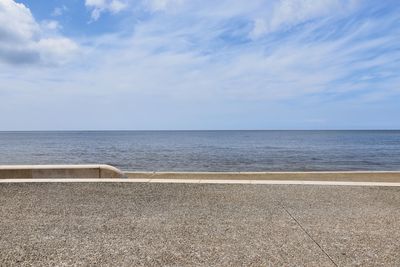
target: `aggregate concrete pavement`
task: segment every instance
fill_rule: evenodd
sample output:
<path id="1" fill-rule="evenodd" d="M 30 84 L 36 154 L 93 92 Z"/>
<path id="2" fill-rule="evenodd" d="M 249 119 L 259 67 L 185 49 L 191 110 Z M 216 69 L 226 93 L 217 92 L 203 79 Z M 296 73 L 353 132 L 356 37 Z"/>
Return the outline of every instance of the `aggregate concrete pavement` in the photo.
<path id="1" fill-rule="evenodd" d="M 100 183 L 0 183 L 0 265 L 111 265 L 134 266 L 340 266 L 362 265 L 367 266 L 400 266 L 400 187 L 391 187 L 300 185 L 203 184 L 125 183 Z"/>

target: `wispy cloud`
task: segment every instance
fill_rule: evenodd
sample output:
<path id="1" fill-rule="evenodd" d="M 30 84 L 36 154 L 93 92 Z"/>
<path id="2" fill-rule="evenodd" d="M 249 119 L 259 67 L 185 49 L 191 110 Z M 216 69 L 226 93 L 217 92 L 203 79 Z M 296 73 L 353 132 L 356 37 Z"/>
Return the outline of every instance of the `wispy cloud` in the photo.
<path id="1" fill-rule="evenodd" d="M 267 14 L 263 14 L 254 20 L 254 27 L 251 33 L 251 37 L 256 38 L 268 33 L 283 29 L 290 29 L 290 27 L 318 18 L 330 16 L 340 16 L 341 13 L 345 13 L 357 6 L 357 2 L 353 0 L 322 0 L 318 1 L 308 0 L 290 0 L 288 1 L 272 1 L 271 8 Z"/>
<path id="2" fill-rule="evenodd" d="M 222 97 L 261 100 L 269 100 L 290 98 L 315 94 L 345 97 L 354 93 L 369 93 L 372 86 L 374 90 L 386 90 L 388 84 L 398 88 L 395 77 L 391 76 L 395 73 L 399 58 L 398 52 L 399 44 L 395 39 L 399 30 L 395 24 L 398 19 L 397 13 L 393 12 L 384 20 L 372 17 L 353 19 L 363 7 L 351 1 L 346 2 L 330 0 L 314 7 L 310 1 L 292 1 L 280 2 L 270 22 L 272 28 L 256 40 L 250 38 L 255 29 L 251 27 L 253 19 L 259 16 L 253 13 L 256 8 L 228 10 L 229 16 L 216 16 L 201 9 L 188 13 L 192 6 L 185 6 L 180 13 L 153 17 L 136 25 L 134 32 L 129 38 L 117 36 L 107 41 L 109 45 L 118 44 L 118 48 L 107 51 L 108 56 L 97 57 L 95 69 L 101 72 L 112 71 L 113 75 L 103 76 L 102 84 L 112 84 L 116 76 L 120 82 L 118 87 L 122 90 L 142 90 L 154 94 L 159 93 L 176 97 Z M 364 82 L 366 78 L 377 80 L 374 84 Z M 278 31 L 279 27 L 284 27 L 283 31 Z M 340 11 L 345 9 L 346 13 L 332 11 Z M 383 22 L 386 30 L 382 31 Z M 238 10 L 246 10 L 243 14 Z M 293 14 L 296 9 L 297 15 Z"/>

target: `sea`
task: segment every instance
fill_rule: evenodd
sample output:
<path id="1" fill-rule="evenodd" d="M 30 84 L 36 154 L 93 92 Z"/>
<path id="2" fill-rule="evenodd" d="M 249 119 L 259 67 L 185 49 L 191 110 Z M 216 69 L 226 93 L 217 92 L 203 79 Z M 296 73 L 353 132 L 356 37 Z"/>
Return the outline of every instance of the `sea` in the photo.
<path id="1" fill-rule="evenodd" d="M 51 131 L 47 132 L 0 132 L 0 165 L 29 164 L 109 164 L 126 171 L 294 171 L 325 171 L 386 170 L 391 171 L 400 170 L 400 131 Z"/>

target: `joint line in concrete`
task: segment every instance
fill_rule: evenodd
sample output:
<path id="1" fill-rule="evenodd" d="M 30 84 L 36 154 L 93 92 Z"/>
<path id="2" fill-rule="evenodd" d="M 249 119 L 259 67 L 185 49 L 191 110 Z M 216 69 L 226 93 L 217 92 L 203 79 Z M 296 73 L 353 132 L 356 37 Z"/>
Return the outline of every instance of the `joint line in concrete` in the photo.
<path id="1" fill-rule="evenodd" d="M 334 260 L 331 257 L 322 247 L 311 235 L 300 223 L 285 207 L 282 203 L 279 203 L 279 204 L 282 208 L 296 223 L 309 238 L 316 244 L 319 248 L 329 259 L 334 265 L 334 266 L 338 267 L 338 266 Z"/>

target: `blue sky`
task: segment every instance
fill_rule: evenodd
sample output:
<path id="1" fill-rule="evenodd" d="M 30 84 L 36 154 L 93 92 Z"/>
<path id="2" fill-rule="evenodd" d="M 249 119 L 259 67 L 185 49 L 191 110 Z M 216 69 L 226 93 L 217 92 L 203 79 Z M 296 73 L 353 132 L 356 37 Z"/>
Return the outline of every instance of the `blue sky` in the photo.
<path id="1" fill-rule="evenodd" d="M 72 130 L 241 129 L 400 129 L 400 6 L 397 0 L 374 1 L 362 0 L 223 0 L 219 1 L 197 0 L 26 0 L 22 1 L 0 0 L 0 130 Z"/>

